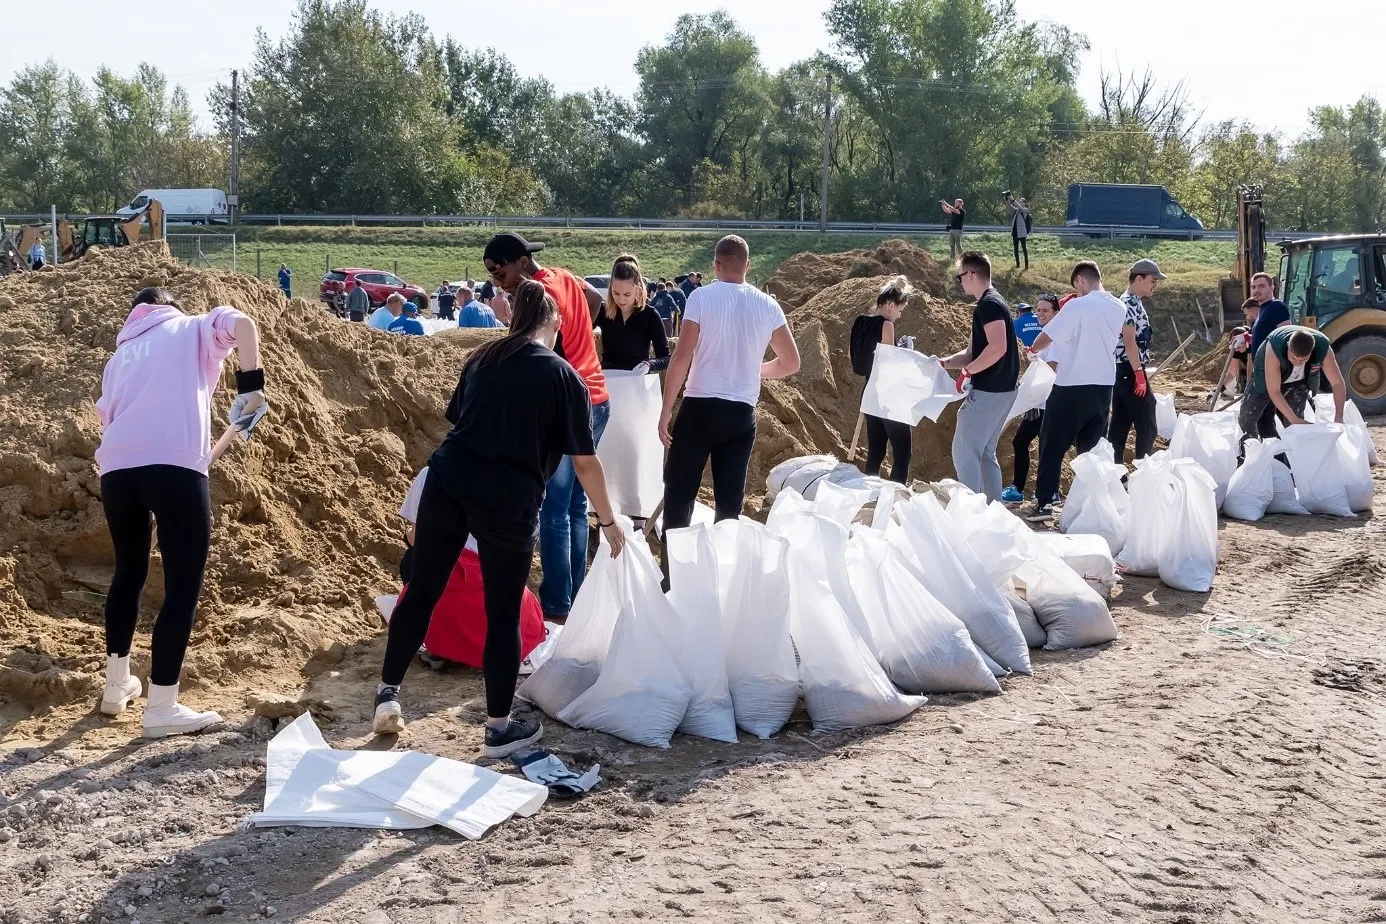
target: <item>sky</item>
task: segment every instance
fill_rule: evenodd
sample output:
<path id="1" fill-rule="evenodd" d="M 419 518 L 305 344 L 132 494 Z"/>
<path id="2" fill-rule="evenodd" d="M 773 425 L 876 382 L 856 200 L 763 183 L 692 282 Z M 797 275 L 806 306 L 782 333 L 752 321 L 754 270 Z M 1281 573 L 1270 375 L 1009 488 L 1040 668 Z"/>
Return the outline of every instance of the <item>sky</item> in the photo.
<path id="1" fill-rule="evenodd" d="M 1349 104 L 1368 92 L 1386 102 L 1386 71 L 1377 55 L 1363 53 L 1363 36 L 1386 37 L 1386 0 L 1079 0 L 1014 0 L 1021 18 L 1056 21 L 1088 36 L 1092 49 L 1081 62 L 1080 92 L 1092 101 L 1102 68 L 1143 71 L 1149 65 L 1163 83 L 1185 80 L 1195 110 L 1203 109 L 1206 122 L 1233 119 L 1294 136 L 1306 129 L 1311 106 Z M 421 13 L 435 34 L 450 34 L 468 45 L 497 48 L 528 76 L 544 76 L 562 92 L 605 87 L 630 96 L 638 85 L 633 66 L 640 47 L 662 41 L 680 14 L 735 8 L 735 19 L 757 40 L 765 67 L 773 71 L 831 45 L 822 17 L 831 0 L 758 0 L 752 4 L 679 0 L 514 0 L 499 5 L 470 0 L 374 0 L 377 10 Z M 294 2 L 283 0 L 139 0 L 135 3 L 112 3 L 107 0 L 69 0 L 51 14 L 6 16 L 0 35 L 0 81 L 6 82 L 22 66 L 49 58 L 85 77 L 105 63 L 126 74 L 146 60 L 187 88 L 205 119 L 207 90 L 251 61 L 257 27 L 276 38 L 287 31 Z"/>

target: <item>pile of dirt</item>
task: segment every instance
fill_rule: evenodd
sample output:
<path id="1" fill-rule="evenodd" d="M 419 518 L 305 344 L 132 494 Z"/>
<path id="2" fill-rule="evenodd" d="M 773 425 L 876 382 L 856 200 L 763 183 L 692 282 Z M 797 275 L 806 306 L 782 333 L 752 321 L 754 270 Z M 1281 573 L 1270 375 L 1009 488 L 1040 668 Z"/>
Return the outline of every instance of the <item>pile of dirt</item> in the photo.
<path id="1" fill-rule="evenodd" d="M 783 262 L 766 283 L 766 291 L 775 296 L 787 312 L 799 309 L 827 289 L 844 280 L 884 276 L 905 275 L 918 290 L 938 298 L 947 296 L 946 274 L 930 254 L 904 240 L 891 239 L 872 249 L 830 254 L 800 253 Z"/>
<path id="2" fill-rule="evenodd" d="M 103 370 L 134 293 L 148 284 L 172 288 L 190 314 L 228 303 L 251 315 L 260 327 L 271 414 L 249 443 L 235 444 L 210 472 L 215 533 L 197 629 L 184 676 L 191 686 L 239 680 L 279 685 L 296 681 L 310 658 L 340 659 L 343 648 L 378 631 L 371 596 L 391 586 L 403 544 L 397 509 L 409 483 L 447 429 L 442 413 L 471 342 L 464 337 L 404 338 L 341 322 L 307 300 L 287 301 L 271 286 L 250 277 L 188 267 L 173 260 L 161 242 L 91 254 L 77 263 L 0 281 L 0 605 L 0 694 L 37 707 L 87 695 L 103 662 L 101 599 L 113 572 L 112 550 L 102 513 L 94 453 L 101 436 L 95 406 Z M 142 612 L 146 632 L 162 596 L 162 573 L 156 552 Z M 227 362 L 214 403 L 218 422 L 233 397 L 233 362 Z"/>

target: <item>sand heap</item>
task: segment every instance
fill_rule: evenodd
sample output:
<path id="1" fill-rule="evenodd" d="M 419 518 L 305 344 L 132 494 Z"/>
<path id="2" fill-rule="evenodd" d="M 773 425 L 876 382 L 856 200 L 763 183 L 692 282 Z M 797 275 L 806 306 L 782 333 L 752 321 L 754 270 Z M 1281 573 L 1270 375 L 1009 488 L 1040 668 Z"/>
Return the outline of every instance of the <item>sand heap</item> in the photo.
<path id="1" fill-rule="evenodd" d="M 766 283 L 766 290 L 778 299 L 787 312 L 801 307 L 827 289 L 844 280 L 904 274 L 918 290 L 938 298 L 947 297 L 947 275 L 929 253 L 903 240 L 891 239 L 870 250 L 859 250 L 833 254 L 800 253 L 783 262 Z"/>
<path id="2" fill-rule="evenodd" d="M 273 287 L 247 276 L 191 268 L 173 261 L 161 242 L 92 254 L 75 264 L 5 279 L 0 288 L 0 557 L 0 693 L 34 706 L 88 695 L 103 660 L 100 599 L 112 576 L 112 552 L 103 517 L 93 454 L 101 435 L 94 406 L 102 373 L 134 293 L 145 285 L 169 286 L 191 314 L 228 303 L 250 314 L 260 325 L 271 415 L 249 443 L 234 445 L 211 472 L 214 536 L 198 626 L 185 675 L 192 685 L 241 677 L 297 677 L 307 658 L 376 633 L 371 597 L 391 587 L 402 546 L 397 509 L 411 479 L 447 429 L 442 412 L 470 343 L 462 339 L 397 337 L 342 322 L 307 300 L 286 301 Z M 146 632 L 162 595 L 162 575 L 156 554 L 143 607 L 142 630 Z M 215 399 L 214 432 L 220 434 L 234 390 L 231 360 Z M 147 653 L 147 634 L 135 649 Z"/>

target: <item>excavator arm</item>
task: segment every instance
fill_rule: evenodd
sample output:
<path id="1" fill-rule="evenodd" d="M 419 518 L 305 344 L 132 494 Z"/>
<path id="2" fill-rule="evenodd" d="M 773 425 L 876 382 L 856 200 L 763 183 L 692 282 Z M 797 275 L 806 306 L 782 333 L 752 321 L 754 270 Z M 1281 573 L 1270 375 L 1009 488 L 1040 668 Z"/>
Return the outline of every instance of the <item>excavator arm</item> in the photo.
<path id="1" fill-rule="evenodd" d="M 1263 207 L 1263 188 L 1259 183 L 1240 186 L 1237 195 L 1237 208 L 1238 220 L 1236 250 L 1236 261 L 1231 278 L 1223 279 L 1220 290 L 1225 329 L 1242 323 L 1241 305 L 1250 295 L 1251 278 L 1257 273 L 1265 272 L 1266 246 L 1266 225 Z"/>

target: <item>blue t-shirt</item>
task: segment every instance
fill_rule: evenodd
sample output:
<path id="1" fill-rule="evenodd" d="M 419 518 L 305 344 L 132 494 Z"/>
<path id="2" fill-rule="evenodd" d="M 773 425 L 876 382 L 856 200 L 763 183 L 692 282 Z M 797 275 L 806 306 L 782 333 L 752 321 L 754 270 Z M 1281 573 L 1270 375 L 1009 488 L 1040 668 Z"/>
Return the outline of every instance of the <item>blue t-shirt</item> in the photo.
<path id="1" fill-rule="evenodd" d="M 1272 331 L 1281 324 L 1291 321 L 1290 313 L 1287 305 L 1279 299 L 1272 299 L 1261 306 L 1255 323 L 1252 330 L 1251 355 L 1256 356 L 1261 346 Z"/>
<path id="2" fill-rule="evenodd" d="M 1033 311 L 1029 311 L 1017 316 L 1014 322 L 1014 327 L 1017 338 L 1027 347 L 1031 346 L 1042 330 L 1042 326 Z"/>
<path id="3" fill-rule="evenodd" d="M 411 335 L 425 335 L 425 331 L 420 321 L 414 318 L 403 315 L 395 320 L 387 327 L 388 332 Z"/>
<path id="4" fill-rule="evenodd" d="M 491 309 L 478 301 L 472 300 L 465 305 L 459 312 L 457 321 L 458 327 L 469 328 L 499 328 L 504 327 Z"/>

